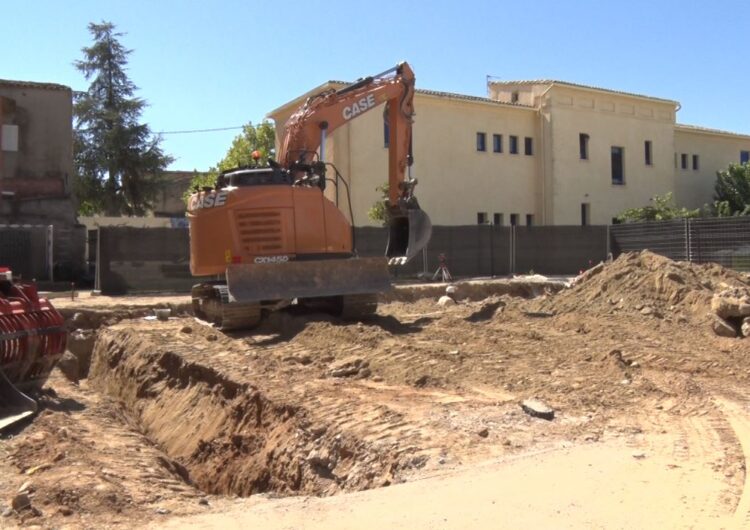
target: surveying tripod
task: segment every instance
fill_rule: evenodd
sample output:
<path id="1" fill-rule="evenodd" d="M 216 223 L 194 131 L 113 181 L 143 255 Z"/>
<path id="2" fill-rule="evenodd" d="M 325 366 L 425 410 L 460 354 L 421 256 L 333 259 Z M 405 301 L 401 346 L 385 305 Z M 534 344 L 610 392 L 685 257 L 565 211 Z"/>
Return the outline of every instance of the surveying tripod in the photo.
<path id="1" fill-rule="evenodd" d="M 445 283 L 453 281 L 452 276 L 447 266 L 446 261 L 445 254 L 441 253 L 438 257 L 439 261 L 439 265 L 432 278 L 435 281 L 440 275 L 441 281 Z"/>

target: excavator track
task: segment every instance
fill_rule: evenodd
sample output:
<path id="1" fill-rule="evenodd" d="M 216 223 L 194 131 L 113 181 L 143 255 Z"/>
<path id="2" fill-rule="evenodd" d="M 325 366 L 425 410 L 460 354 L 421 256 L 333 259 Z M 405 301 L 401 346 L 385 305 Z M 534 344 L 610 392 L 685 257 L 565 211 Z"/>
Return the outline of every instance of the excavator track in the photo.
<path id="1" fill-rule="evenodd" d="M 246 303 L 234 302 L 230 300 L 229 293 L 226 285 L 220 284 L 200 284 L 193 287 L 192 292 L 192 298 L 194 314 L 197 318 L 210 322 L 223 331 L 251 329 L 257 326 L 262 319 L 261 307 L 260 303 Z"/>
<path id="2" fill-rule="evenodd" d="M 376 293 L 368 293 L 362 294 L 346 295 L 342 296 L 342 300 L 340 317 L 345 320 L 362 320 L 375 314 L 377 309 L 378 301 Z"/>

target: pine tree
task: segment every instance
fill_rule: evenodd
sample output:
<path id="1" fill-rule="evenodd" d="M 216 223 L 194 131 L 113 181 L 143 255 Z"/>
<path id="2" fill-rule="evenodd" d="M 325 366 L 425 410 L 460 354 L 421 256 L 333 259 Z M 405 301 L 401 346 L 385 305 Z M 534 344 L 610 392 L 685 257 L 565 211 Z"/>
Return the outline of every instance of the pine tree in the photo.
<path id="1" fill-rule="evenodd" d="M 79 210 L 83 214 L 102 213 L 109 215 L 143 215 L 149 210 L 158 192 L 163 186 L 162 173 L 173 158 L 164 154 L 160 146 L 161 138 L 153 135 L 148 125 L 138 122 L 147 103 L 134 95 L 137 88 L 126 73 L 128 57 L 132 51 L 124 48 L 118 39 L 124 34 L 116 32 L 113 23 L 103 22 L 99 24 L 90 23 L 88 28 L 93 38 L 93 45 L 82 49 L 84 58 L 73 63 L 91 83 L 87 91 L 76 95 L 74 106 L 74 149 L 77 174 L 76 191 L 80 205 Z"/>

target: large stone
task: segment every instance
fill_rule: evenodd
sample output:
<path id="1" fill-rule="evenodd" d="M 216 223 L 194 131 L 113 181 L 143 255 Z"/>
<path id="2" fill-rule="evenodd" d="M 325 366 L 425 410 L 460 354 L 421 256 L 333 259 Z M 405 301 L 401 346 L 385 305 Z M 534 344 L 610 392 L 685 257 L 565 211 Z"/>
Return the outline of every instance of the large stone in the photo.
<path id="1" fill-rule="evenodd" d="M 75 383 L 79 382 L 79 362 L 77 357 L 69 351 L 65 351 L 61 358 L 58 361 L 57 366 L 67 379 Z"/>
<path id="2" fill-rule="evenodd" d="M 91 362 L 91 358 L 96 338 L 96 332 L 92 330 L 83 330 L 79 329 L 70 333 L 68 337 L 67 348 L 78 360 L 79 371 L 78 378 L 84 378 L 88 376 L 89 367 Z"/>
<path id="3" fill-rule="evenodd" d="M 714 313 L 723 319 L 734 317 L 743 317 L 750 316 L 750 294 L 743 290 L 739 289 L 729 289 L 716 294 L 712 297 L 711 308 Z"/>
<path id="4" fill-rule="evenodd" d="M 30 497 L 25 493 L 18 493 L 12 500 L 11 506 L 17 513 L 23 510 L 31 507 Z"/>
<path id="5" fill-rule="evenodd" d="M 329 367 L 329 375 L 332 377 L 348 377 L 357 376 L 366 377 L 370 375 L 369 362 L 359 357 L 351 357 L 332 363 Z"/>
<path id="6" fill-rule="evenodd" d="M 728 322 L 722 318 L 718 316 L 714 315 L 711 325 L 712 329 L 716 335 L 733 338 L 737 336 L 737 330 Z"/>
<path id="7" fill-rule="evenodd" d="M 521 403 L 521 407 L 525 413 L 531 416 L 547 420 L 551 420 L 554 419 L 554 410 L 546 404 L 539 400 L 535 399 L 527 399 Z"/>
<path id="8" fill-rule="evenodd" d="M 456 303 L 454 299 L 446 295 L 440 297 L 438 301 L 438 305 L 443 306 L 455 305 L 455 303 Z"/>
<path id="9" fill-rule="evenodd" d="M 743 319 L 741 327 L 741 332 L 743 337 L 747 337 L 750 336 L 750 317 L 747 317 Z"/>

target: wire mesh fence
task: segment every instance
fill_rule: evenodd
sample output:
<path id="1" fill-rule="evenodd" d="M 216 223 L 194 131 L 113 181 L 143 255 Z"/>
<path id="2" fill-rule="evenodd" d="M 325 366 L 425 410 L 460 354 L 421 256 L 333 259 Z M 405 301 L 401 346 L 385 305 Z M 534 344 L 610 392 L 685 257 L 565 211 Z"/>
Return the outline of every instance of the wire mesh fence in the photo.
<path id="1" fill-rule="evenodd" d="M 0 225 L 0 266 L 9 267 L 15 275 L 27 279 L 52 280 L 52 227 L 41 225 Z"/>
<path id="2" fill-rule="evenodd" d="M 703 263 L 713 262 L 732 269 L 743 271 L 750 271 L 750 217 L 733 217 L 727 218 L 689 219 L 615 225 L 610 227 L 612 253 L 616 256 L 623 252 L 636 251 L 647 249 L 672 259 Z"/>

